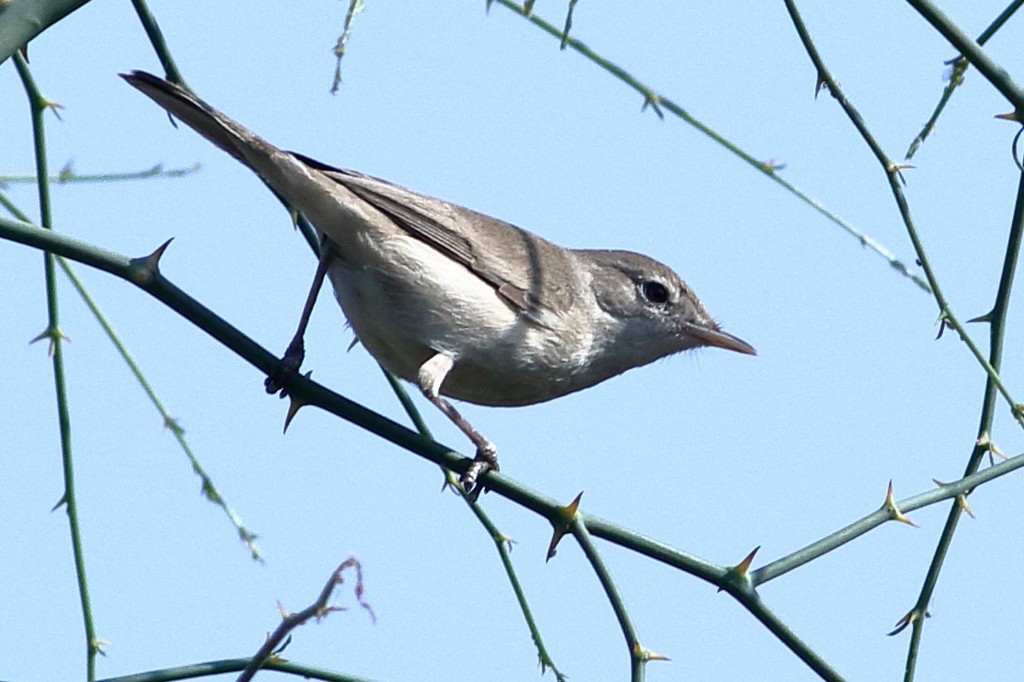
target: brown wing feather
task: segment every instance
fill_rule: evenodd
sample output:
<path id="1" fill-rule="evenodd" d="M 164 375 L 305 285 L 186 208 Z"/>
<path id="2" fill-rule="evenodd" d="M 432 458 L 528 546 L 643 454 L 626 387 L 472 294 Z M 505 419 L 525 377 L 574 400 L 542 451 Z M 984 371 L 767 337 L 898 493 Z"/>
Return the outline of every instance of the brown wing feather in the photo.
<path id="1" fill-rule="evenodd" d="M 572 306 L 571 288 L 547 286 L 553 269 L 569 272 L 568 256 L 564 251 L 535 235 L 512 225 L 454 204 L 416 193 L 383 180 L 352 171 L 333 167 L 292 151 L 297 158 L 343 185 L 354 194 L 381 212 L 404 230 L 463 265 L 491 286 L 509 305 L 539 322 L 545 311 L 560 313 Z"/>

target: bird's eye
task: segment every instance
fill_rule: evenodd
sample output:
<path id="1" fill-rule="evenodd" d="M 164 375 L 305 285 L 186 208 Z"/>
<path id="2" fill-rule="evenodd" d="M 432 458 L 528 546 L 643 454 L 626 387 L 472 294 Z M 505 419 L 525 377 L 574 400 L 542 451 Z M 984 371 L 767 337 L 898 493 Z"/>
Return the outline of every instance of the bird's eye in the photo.
<path id="1" fill-rule="evenodd" d="M 655 304 L 664 304 L 668 302 L 670 298 L 670 294 L 668 288 L 660 282 L 656 281 L 646 281 L 641 284 L 640 289 L 643 296 L 648 302 Z"/>

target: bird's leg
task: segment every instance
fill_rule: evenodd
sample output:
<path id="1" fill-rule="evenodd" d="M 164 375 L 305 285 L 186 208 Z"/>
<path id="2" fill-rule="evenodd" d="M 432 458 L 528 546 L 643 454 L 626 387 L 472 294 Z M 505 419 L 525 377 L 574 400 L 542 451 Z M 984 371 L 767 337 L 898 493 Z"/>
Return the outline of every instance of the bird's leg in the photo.
<path id="1" fill-rule="evenodd" d="M 428 400 L 444 413 L 457 427 L 465 433 L 476 447 L 476 456 L 460 478 L 460 483 L 475 502 L 480 493 L 480 489 L 477 485 L 477 479 L 488 471 L 499 471 L 495 446 L 474 428 L 461 415 L 456 408 L 439 394 L 441 384 L 454 365 L 453 357 L 444 353 L 438 353 L 425 362 L 418 370 L 417 382 L 421 390 Z"/>
<path id="2" fill-rule="evenodd" d="M 283 385 L 285 378 L 295 374 L 301 366 L 305 354 L 304 347 L 304 335 L 307 328 L 312 311 L 334 256 L 331 242 L 325 239 L 320 244 L 320 257 L 315 276 L 304 306 L 296 332 L 274 371 L 265 379 L 265 387 L 268 394 L 280 393 L 282 398 L 288 394 Z"/>

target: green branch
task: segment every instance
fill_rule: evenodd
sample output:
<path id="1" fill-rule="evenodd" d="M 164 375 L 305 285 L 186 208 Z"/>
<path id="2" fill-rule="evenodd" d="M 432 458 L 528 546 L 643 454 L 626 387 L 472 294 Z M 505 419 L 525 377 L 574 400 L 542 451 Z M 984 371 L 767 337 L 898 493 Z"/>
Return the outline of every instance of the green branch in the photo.
<path id="1" fill-rule="evenodd" d="M 919 133 L 911 143 L 905 156 L 906 160 L 911 159 L 921 145 L 934 129 L 939 117 L 955 91 L 963 82 L 965 74 L 969 66 L 969 61 L 962 56 L 952 60 L 952 68 L 948 84 L 945 88 L 941 97 L 932 114 Z M 1009 19 L 1024 4 L 1024 0 L 1014 0 L 982 33 L 977 40 L 978 45 L 984 45 Z"/>
<path id="2" fill-rule="evenodd" d="M 1006 71 L 989 57 L 979 44 L 967 35 L 940 10 L 927 0 L 906 0 L 915 9 L 967 59 L 1014 107 L 1019 121 L 1024 121 L 1024 91 L 1017 85 Z"/>
<path id="3" fill-rule="evenodd" d="M 574 513 L 574 517 L 569 523 L 569 529 L 585 555 L 599 581 L 609 603 L 620 626 L 630 658 L 632 682 L 641 682 L 644 678 L 645 666 L 651 656 L 641 644 L 638 635 L 623 601 L 605 564 L 592 540 L 584 520 Z"/>
<path id="4" fill-rule="evenodd" d="M 95 631 L 80 530 L 79 510 L 76 493 L 70 427 L 70 417 L 63 357 L 64 334 L 60 331 L 58 300 L 55 276 L 55 256 L 51 253 L 44 253 L 44 271 L 48 316 L 47 327 L 35 340 L 49 340 L 56 396 L 64 482 L 63 495 L 55 507 L 64 506 L 68 518 L 72 549 L 86 641 L 87 681 L 95 680 L 95 656 L 101 652 L 101 643 Z M 53 222 L 50 203 L 44 122 L 43 116 L 49 104 L 41 95 L 21 54 L 14 54 L 15 66 L 29 100 L 37 175 L 41 178 L 38 187 L 42 232 L 52 231 Z"/>
<path id="5" fill-rule="evenodd" d="M 231 508 L 220 494 L 213 481 L 191 448 L 184 434 L 184 430 L 169 413 L 128 350 L 126 346 L 110 322 L 85 287 L 70 264 L 65 258 L 58 256 L 57 263 L 69 280 L 105 333 L 162 418 L 164 423 L 186 455 L 195 474 L 200 478 L 202 495 L 221 508 L 235 528 L 239 538 L 247 548 L 254 560 L 263 560 L 256 542 L 257 535 L 245 527 L 239 515 Z M 19 220 L 29 222 L 28 217 L 15 206 L 4 196 L 0 193 L 0 204 L 8 210 Z"/>
<path id="6" fill-rule="evenodd" d="M 211 661 L 98 680 L 97 682 L 167 682 L 242 672 L 252 662 L 253 658 L 238 658 Z M 346 675 L 323 669 L 299 664 L 279 659 L 272 659 L 260 665 L 262 670 L 272 670 L 307 679 L 314 679 L 326 682 L 372 682 L 365 678 Z"/>
<path id="7" fill-rule="evenodd" d="M 766 176 L 857 240 L 860 244 L 884 259 L 893 269 L 919 286 L 923 291 L 930 292 L 928 284 L 916 274 L 891 251 L 876 240 L 826 208 L 823 204 L 778 175 L 779 167 L 772 162 L 756 158 L 708 126 L 670 99 L 659 94 L 619 66 L 598 54 L 582 42 L 567 35 L 568 25 L 564 31 L 534 15 L 529 7 L 520 6 L 510 0 L 493 0 L 518 14 L 560 41 L 563 49 L 567 46 L 610 74 L 635 91 L 643 98 L 643 109 L 650 107 L 660 118 L 664 118 L 664 111 L 668 111 L 720 145 Z"/>
<path id="8" fill-rule="evenodd" d="M 895 163 L 889 158 L 876 140 L 858 111 L 847 98 L 838 82 L 826 67 L 813 42 L 792 0 L 784 0 L 798 34 L 816 69 L 819 86 L 827 87 L 833 98 L 837 101 L 878 161 L 883 168 L 893 196 L 917 256 L 939 308 L 939 322 L 956 332 L 1007 402 L 1016 416 L 1018 409 L 1017 404 L 1000 378 L 997 370 L 992 366 L 954 313 L 938 282 L 919 235 L 901 184 L 903 167 Z"/>
<path id="9" fill-rule="evenodd" d="M 167 280 L 159 271 L 158 264 L 166 245 L 149 256 L 131 259 L 22 222 L 0 218 L 0 237 L 59 254 L 112 274 L 132 283 L 164 303 L 265 374 L 269 374 L 277 367 L 278 359 Z M 315 405 L 447 469 L 461 473 L 471 461 L 448 448 L 335 393 L 306 377 L 296 376 L 286 381 L 288 394 L 300 405 Z M 720 586 L 724 586 L 727 570 L 647 537 L 590 515 L 580 515 L 591 534 L 660 561 Z M 490 472 L 482 480 L 491 491 L 555 523 L 559 520 L 564 508 L 553 500 L 500 473 Z M 753 609 L 759 620 L 772 622 L 766 611 Z M 772 632 L 785 633 L 784 627 L 775 623 Z M 800 646 L 784 640 L 791 649 L 802 651 Z M 805 657 L 815 660 L 813 652 L 804 652 Z"/>
<path id="10" fill-rule="evenodd" d="M 836 80 L 825 66 L 792 0 L 785 1 L 795 27 L 818 73 L 818 82 L 827 86 L 884 169 L 898 207 L 940 309 L 940 322 L 956 331 L 986 372 L 987 377 L 978 436 L 965 471 L 969 475 L 976 471 L 984 455 L 993 449 L 989 435 L 991 428 L 997 391 L 1009 402 L 1014 418 L 1021 422 L 1024 417 L 1024 409 L 1013 400 L 999 377 L 1005 318 L 1024 226 L 1024 174 L 1022 174 L 996 301 L 992 311 L 978 320 L 990 322 L 990 352 L 986 359 L 952 311 L 935 277 L 912 219 L 906 199 L 898 179 L 901 168 L 887 157 L 859 114 L 843 93 Z M 927 608 L 962 512 L 965 498 L 959 498 L 950 511 L 916 604 L 904 618 L 895 633 L 912 624 L 912 635 L 907 655 L 904 678 L 905 682 L 913 680 Z M 1024 111 L 1024 96 L 1006 73 L 991 62 L 976 43 L 968 38 L 931 4 L 922 0 L 909 1 L 968 57 L 991 82 L 1013 102 L 1019 117 Z"/>
<path id="11" fill-rule="evenodd" d="M 891 509 L 884 505 L 877 510 L 847 526 L 809 545 L 751 572 L 751 581 L 756 586 L 777 578 L 852 541 L 879 526 L 894 519 Z M 973 473 L 951 483 L 941 483 L 935 489 L 917 494 L 896 502 L 894 506 L 901 512 L 906 513 L 948 500 L 955 500 L 959 503 L 972 491 L 983 484 L 1024 467 L 1024 454 L 1020 454 L 979 472 Z"/>
<path id="12" fill-rule="evenodd" d="M 170 52 L 162 32 L 144 0 L 132 0 L 132 4 L 136 11 L 137 16 L 161 64 L 163 70 L 169 80 L 183 87 L 188 88 Z"/>
<path id="13" fill-rule="evenodd" d="M 448 470 L 442 467 L 442 472 L 445 477 L 444 486 L 457 491 L 487 532 L 495 546 L 512 589 L 538 653 L 538 658 L 542 671 L 550 667 L 558 682 L 565 682 L 566 676 L 558 669 L 543 642 L 541 634 L 511 559 L 509 548 L 513 541 L 500 531 L 480 505 L 474 502 L 470 497 L 458 484 L 457 479 L 452 476 Z M 402 384 L 396 377 L 381 366 L 382 371 L 403 408 L 420 434 L 426 438 L 433 440 L 430 430 Z"/>
<path id="14" fill-rule="evenodd" d="M 1024 230 L 1024 172 L 1020 177 L 1014 212 L 995 303 L 991 312 L 980 319 L 990 324 L 990 347 L 989 356 L 992 367 L 998 371 L 1002 360 L 1006 318 Z M 913 679 L 919 645 L 928 606 L 930 602 L 956 528 L 961 517 L 961 507 L 955 504 L 950 510 L 916 603 L 907 616 L 913 627 L 906 667 L 906 682 Z M 997 382 L 990 376 L 986 382 L 977 439 L 966 467 L 966 473 L 970 475 L 977 471 L 986 455 L 990 457 L 995 447 L 990 438 L 995 413 Z M 1014 414 L 1019 421 L 1021 417 L 1021 406 L 1015 406 Z M 997 467 L 990 467 L 984 474 Z M 1010 463 L 1004 462 L 999 467 Z"/>
<path id="15" fill-rule="evenodd" d="M 68 162 L 57 175 L 51 175 L 47 178 L 50 183 L 63 184 L 115 182 L 156 178 L 174 178 L 186 176 L 197 172 L 202 168 L 198 163 L 184 168 L 165 169 L 162 164 L 157 164 L 147 169 L 131 172 L 88 174 L 78 174 Z M 38 182 L 38 175 L 0 175 L 0 188 L 10 184 L 26 184 Z"/>
<path id="16" fill-rule="evenodd" d="M 42 32 L 88 2 L 88 0 L 6 0 L 0 3 L 0 64 L 16 53 Z"/>

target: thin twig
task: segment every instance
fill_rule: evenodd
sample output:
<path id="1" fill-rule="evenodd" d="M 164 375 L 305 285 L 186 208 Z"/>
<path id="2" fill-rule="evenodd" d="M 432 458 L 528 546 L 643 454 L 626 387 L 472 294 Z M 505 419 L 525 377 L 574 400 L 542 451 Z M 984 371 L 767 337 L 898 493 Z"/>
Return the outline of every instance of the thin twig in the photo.
<path id="1" fill-rule="evenodd" d="M 96 655 L 102 652 L 102 642 L 96 636 L 85 564 L 76 491 L 70 429 L 70 416 L 63 359 L 63 334 L 60 329 L 58 300 L 55 273 L 55 254 L 44 253 L 44 272 L 48 314 L 47 328 L 35 340 L 49 340 L 57 402 L 64 485 L 63 495 L 55 508 L 63 505 L 68 517 L 74 563 L 86 640 L 87 681 L 92 682 L 96 677 Z M 53 222 L 50 200 L 44 124 L 43 117 L 48 105 L 35 84 L 26 62 L 20 53 L 15 53 L 14 63 L 29 100 L 33 132 L 36 172 L 40 180 L 38 184 L 41 224 L 44 230 L 52 232 Z"/>
<path id="2" fill-rule="evenodd" d="M 338 39 L 333 49 L 336 60 L 335 72 L 330 90 L 331 95 L 337 94 L 342 82 L 341 67 L 342 59 L 345 55 L 348 42 L 351 36 L 351 30 L 355 16 L 364 9 L 364 5 L 363 0 L 350 0 L 349 4 L 343 24 L 342 34 Z"/>
<path id="3" fill-rule="evenodd" d="M 951 69 L 948 84 L 944 89 L 941 97 L 932 114 L 910 145 L 905 156 L 906 161 L 911 159 L 921 145 L 934 129 L 938 119 L 956 89 L 963 83 L 965 74 L 970 64 L 962 55 L 950 61 Z M 977 40 L 978 45 L 984 45 L 1009 19 L 1024 4 L 1024 0 L 1014 0 L 1000 14 L 982 33 Z"/>
<path id="4" fill-rule="evenodd" d="M 752 571 L 750 580 L 757 586 L 779 577 L 863 535 L 869 531 L 891 520 L 891 516 L 883 507 L 803 548 Z M 966 495 L 983 484 L 1024 467 L 1024 453 L 1010 458 L 984 470 L 966 475 L 954 482 L 944 483 L 935 489 L 915 494 L 898 502 L 897 507 L 904 512 L 909 512 Z"/>
<path id="5" fill-rule="evenodd" d="M 906 0 L 915 9 L 934 27 L 998 90 L 1006 97 L 1014 107 L 1020 121 L 1024 121 L 1024 92 L 1005 70 L 989 57 L 979 44 L 966 34 L 932 3 L 927 0 Z"/>
<path id="6" fill-rule="evenodd" d="M 61 184 L 115 182 L 156 178 L 173 178 L 182 177 L 197 172 L 202 168 L 198 163 L 187 167 L 171 169 L 164 169 L 163 164 L 157 164 L 145 170 L 132 172 L 112 173 L 82 174 L 75 172 L 69 162 L 59 173 L 48 178 L 50 183 Z M 35 183 L 39 180 L 37 175 L 4 176 L 0 175 L 0 189 L 8 184 Z"/>
<path id="7" fill-rule="evenodd" d="M 525 620 L 532 639 L 537 649 L 538 657 L 542 670 L 550 667 L 558 682 L 565 682 L 566 676 L 556 666 L 546 647 L 511 559 L 509 548 L 512 541 L 500 531 L 481 506 L 473 501 L 470 496 L 459 486 L 456 478 L 442 466 L 442 471 L 445 478 L 444 486 L 458 492 L 462 498 L 488 533 L 497 550 L 508 579 Z M 381 369 L 404 409 L 419 433 L 426 438 L 433 439 L 429 428 L 404 387 L 399 380 L 382 366 Z"/>
<path id="8" fill-rule="evenodd" d="M 0 237 L 55 252 L 119 276 L 138 285 L 204 330 L 238 355 L 266 373 L 276 367 L 277 359 L 167 281 L 147 259 L 128 259 L 27 224 L 0 218 Z M 289 382 L 289 392 L 305 404 L 316 405 L 431 461 L 457 472 L 464 470 L 469 460 L 454 453 L 450 448 L 432 441 L 330 391 L 309 379 L 301 376 Z M 590 515 L 580 514 L 590 534 L 693 575 L 719 587 L 725 587 L 728 569 L 703 560 L 639 533 Z M 826 679 L 842 679 L 820 657 L 772 614 L 761 601 L 741 596 L 737 597 L 752 614 Z M 502 474 L 489 474 L 488 485 L 491 491 L 549 519 L 554 518 L 562 507 L 555 501 L 522 485 Z M 978 475 L 993 476 L 1003 473 L 1002 464 Z M 969 480 L 975 487 L 989 478 Z"/>
<path id="9" fill-rule="evenodd" d="M 132 4 L 141 23 L 160 62 L 168 80 L 187 89 L 187 85 L 175 62 L 161 30 L 149 8 L 144 0 L 132 0 Z"/>
<path id="10" fill-rule="evenodd" d="M 1006 318 L 1024 230 L 1024 173 L 1021 172 L 1013 216 L 995 303 L 992 311 L 981 319 L 990 323 L 990 363 L 998 371 L 1002 360 Z M 905 682 L 913 680 L 922 632 L 929 605 L 956 528 L 961 517 L 961 507 L 955 503 L 951 508 L 917 600 L 906 618 L 912 626 L 912 634 L 905 669 Z M 990 376 L 985 386 L 977 440 L 965 470 L 968 475 L 977 471 L 983 460 L 993 449 L 990 436 L 995 414 L 997 384 Z M 1010 462 L 1003 462 L 988 469 L 982 473 L 987 473 Z M 1020 419 L 1021 411 L 1019 405 L 1015 409 L 1015 416 Z"/>
<path id="11" fill-rule="evenodd" d="M 828 209 L 821 203 L 783 178 L 778 172 L 779 168 L 775 163 L 757 158 L 717 132 L 670 99 L 659 94 L 619 66 L 601 56 L 581 41 L 567 36 L 558 28 L 533 14 L 529 6 L 520 6 L 510 0 L 495 0 L 505 7 L 527 19 L 533 24 L 559 40 L 563 48 L 567 46 L 595 64 L 641 95 L 644 109 L 650 107 L 660 118 L 664 118 L 664 111 L 668 111 L 720 145 L 775 182 L 858 241 L 863 246 L 869 249 L 882 258 L 896 271 L 916 284 L 926 292 L 930 291 L 927 283 L 915 273 L 890 250 L 874 239 Z"/>
<path id="12" fill-rule="evenodd" d="M 576 514 L 570 522 L 569 527 L 574 538 L 580 546 L 599 581 L 620 626 L 630 659 L 632 682 L 640 682 L 644 679 L 645 666 L 650 657 L 640 642 L 638 635 L 623 601 L 605 564 L 592 540 L 584 520 Z"/>
<path id="13" fill-rule="evenodd" d="M 64 257 L 58 256 L 57 263 L 62 270 L 110 340 L 162 418 L 164 423 L 186 455 L 194 472 L 200 479 L 202 493 L 207 499 L 221 508 L 235 528 L 239 538 L 248 550 L 253 560 L 262 561 L 262 555 L 256 542 L 257 534 L 246 528 L 239 516 L 226 502 L 187 441 L 182 427 L 169 413 L 109 320 L 89 293 L 71 265 Z M 19 220 L 29 222 L 28 217 L 0 193 L 0 203 Z"/>
<path id="14" fill-rule="evenodd" d="M 901 184 L 902 167 L 891 160 L 881 148 L 859 113 L 848 99 L 837 81 L 826 67 L 815 46 L 792 0 L 784 1 L 799 36 L 817 71 L 818 83 L 828 88 L 829 92 L 839 104 L 883 168 L 907 232 L 939 308 L 939 322 L 956 332 L 1007 402 L 1016 417 L 1018 411 L 1017 404 L 1002 381 L 996 369 L 992 366 L 954 313 L 938 282 L 919 235 Z"/>
<path id="15" fill-rule="evenodd" d="M 344 610 L 343 608 L 329 605 L 333 592 L 343 581 L 343 573 L 349 569 L 354 569 L 356 576 L 356 583 L 354 589 L 355 596 L 359 605 L 367 611 L 372 621 L 376 623 L 376 616 L 372 608 L 363 598 L 364 588 L 361 563 L 354 557 L 349 557 L 336 568 L 313 603 L 301 611 L 293 614 L 285 614 L 282 607 L 283 620 L 270 635 L 238 677 L 236 682 L 249 682 L 258 670 L 271 660 L 280 658 L 280 654 L 287 645 L 291 631 L 313 619 L 320 620 L 333 612 Z"/>
<path id="16" fill-rule="evenodd" d="M 1005 314 L 1014 275 L 1024 222 L 1024 173 L 1022 176 L 996 303 L 992 312 L 981 319 L 991 322 L 989 358 L 983 355 L 952 311 L 940 288 L 926 256 L 898 179 L 901 168 L 887 157 L 820 57 L 792 0 L 785 1 L 795 27 L 818 73 L 818 82 L 827 86 L 884 169 L 898 207 L 940 309 L 940 322 L 955 329 L 987 373 L 987 379 L 979 435 L 966 469 L 968 475 L 975 471 L 988 447 L 988 438 L 993 418 L 996 393 L 1000 393 L 1009 403 L 1014 417 L 1021 423 L 1024 411 L 1010 396 L 999 375 Z M 907 625 L 913 626 L 904 675 L 905 682 L 913 681 L 921 635 L 929 602 L 963 508 L 958 500 L 951 508 L 916 605 L 904 618 L 894 634 Z M 997 88 L 1013 102 L 1019 116 L 1024 110 L 1024 97 L 1010 77 L 990 60 L 976 43 L 968 38 L 940 12 L 925 0 L 909 0 L 926 18 L 961 50 Z"/>

